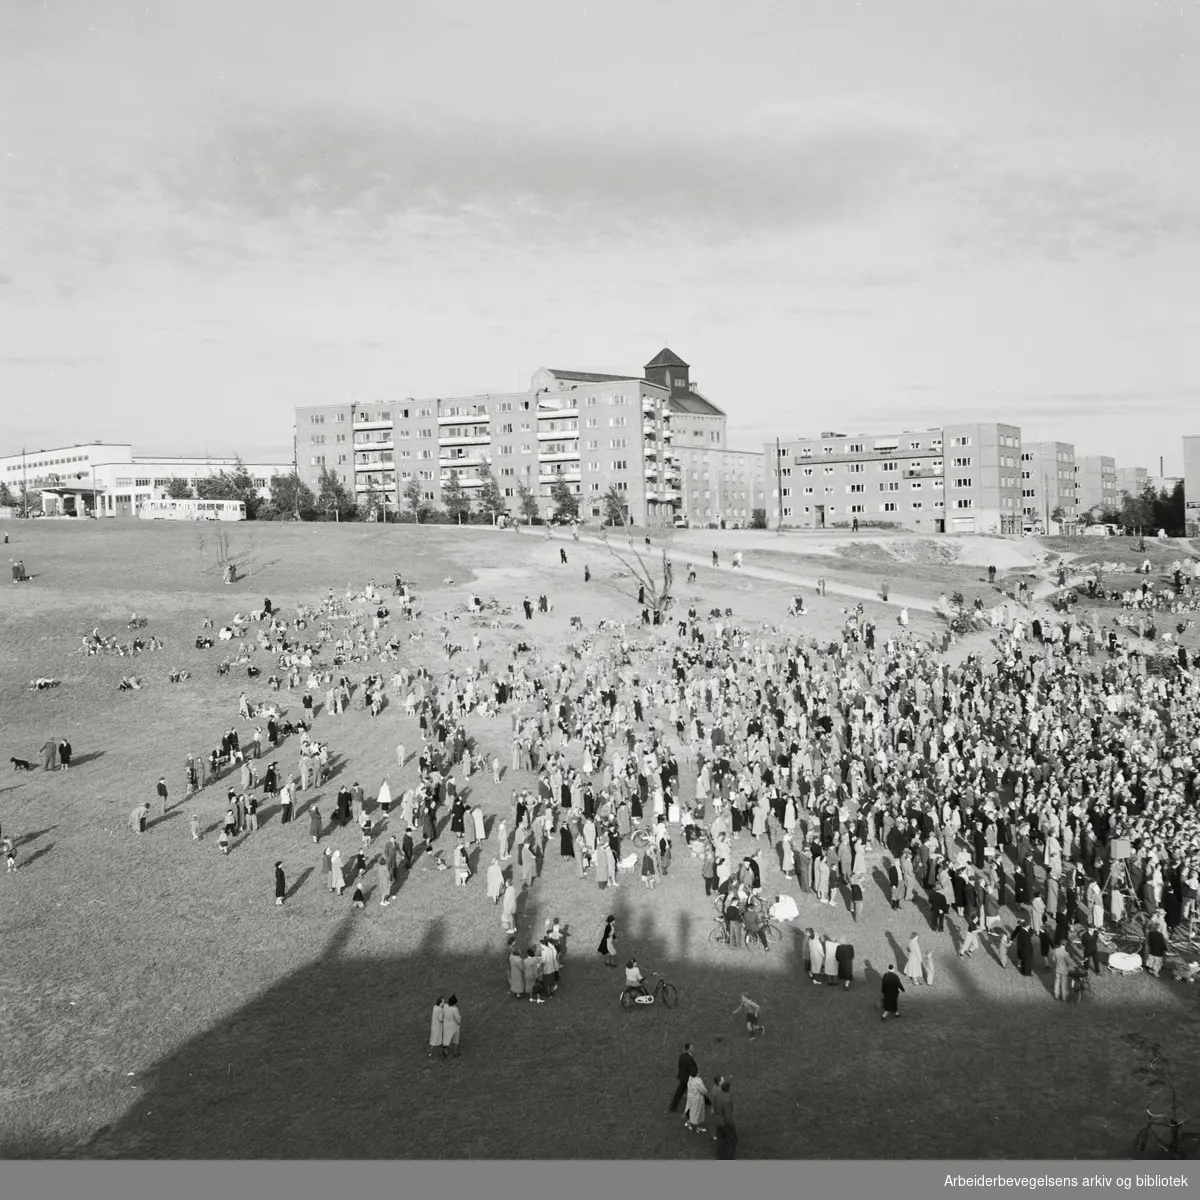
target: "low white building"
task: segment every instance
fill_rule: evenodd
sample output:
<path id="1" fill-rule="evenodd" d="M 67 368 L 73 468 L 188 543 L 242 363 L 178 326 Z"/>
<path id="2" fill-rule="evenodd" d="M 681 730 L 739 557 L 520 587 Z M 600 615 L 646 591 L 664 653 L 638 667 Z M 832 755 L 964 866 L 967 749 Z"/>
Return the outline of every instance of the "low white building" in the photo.
<path id="1" fill-rule="evenodd" d="M 25 492 L 41 493 L 41 511 L 47 515 L 119 517 L 135 517 L 142 503 L 165 491 L 174 480 L 184 480 L 194 492 L 199 481 L 235 468 L 237 459 L 222 457 L 135 457 L 132 445 L 94 442 L 46 450 L 30 451 L 0 457 L 0 482 L 6 486 L 17 511 L 22 511 Z M 270 479 L 277 475 L 291 473 L 292 463 L 248 463 L 244 463 L 262 499 L 269 496 Z"/>

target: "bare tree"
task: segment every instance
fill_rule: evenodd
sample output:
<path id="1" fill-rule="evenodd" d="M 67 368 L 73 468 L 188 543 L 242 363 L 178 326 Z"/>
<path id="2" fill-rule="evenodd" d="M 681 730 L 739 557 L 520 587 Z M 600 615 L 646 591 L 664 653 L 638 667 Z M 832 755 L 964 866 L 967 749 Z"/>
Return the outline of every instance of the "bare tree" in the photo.
<path id="1" fill-rule="evenodd" d="M 661 545 L 657 553 L 649 544 L 639 548 L 635 540 L 633 528 L 627 517 L 622 527 L 623 535 L 619 542 L 611 539 L 607 529 L 601 528 L 600 541 L 623 570 L 613 574 L 607 585 L 617 592 L 637 602 L 640 591 L 644 597 L 644 607 L 665 614 L 670 608 L 673 598 L 674 569 L 669 553 L 673 539 L 669 531 L 666 536 L 666 545 Z"/>
<path id="2" fill-rule="evenodd" d="M 219 527 L 209 532 L 202 531 L 198 534 L 197 543 L 198 549 L 202 563 L 211 551 L 217 567 L 221 574 L 225 574 L 232 560 L 232 552 L 230 535 L 227 530 Z M 201 570 L 208 570 L 206 566 Z"/>

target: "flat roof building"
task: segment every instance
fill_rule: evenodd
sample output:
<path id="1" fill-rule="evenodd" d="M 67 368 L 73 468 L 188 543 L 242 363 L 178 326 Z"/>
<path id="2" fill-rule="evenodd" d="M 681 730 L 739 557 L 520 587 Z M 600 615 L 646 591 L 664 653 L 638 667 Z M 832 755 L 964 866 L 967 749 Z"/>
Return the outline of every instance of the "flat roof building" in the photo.
<path id="1" fill-rule="evenodd" d="M 692 451 L 725 451 L 726 416 L 690 382 L 690 366 L 667 348 L 645 365 L 642 376 L 542 367 L 533 374 L 529 390 L 421 400 L 354 402 L 296 408 L 297 465 L 302 479 L 315 490 L 323 468 L 335 473 L 356 496 L 373 495 L 395 512 L 405 509 L 404 492 L 416 480 L 424 503 L 440 508 L 443 488 L 454 472 L 467 496 L 477 495 L 487 469 L 493 474 L 512 515 L 519 515 L 522 490 L 528 488 L 544 518 L 554 510 L 551 490 L 560 474 L 579 501 L 584 520 L 604 518 L 604 497 L 612 487 L 620 494 L 634 524 L 671 524 L 685 510 L 681 445 Z M 755 486 L 741 483 L 749 462 L 722 455 L 708 466 L 721 477 L 726 506 L 750 517 Z"/>
<path id="2" fill-rule="evenodd" d="M 976 423 L 949 425 L 933 430 L 868 435 L 827 432 L 818 437 L 764 445 L 764 492 L 769 498 L 767 519 L 802 528 L 889 525 L 930 533 L 1019 533 L 1022 509 L 1020 469 L 1021 439 L 1019 427 L 1000 424 Z"/>
<path id="3" fill-rule="evenodd" d="M 134 456 L 132 444 L 94 442 L 0 456 L 0 483 L 4 483 L 19 509 L 25 491 L 41 493 L 41 511 L 48 515 L 121 517 L 134 516 L 145 501 L 166 490 L 174 480 L 184 480 L 194 491 L 198 481 L 234 468 L 238 459 L 226 457 L 184 457 Z M 244 463 L 261 497 L 268 497 L 271 477 L 292 471 L 292 463 Z"/>

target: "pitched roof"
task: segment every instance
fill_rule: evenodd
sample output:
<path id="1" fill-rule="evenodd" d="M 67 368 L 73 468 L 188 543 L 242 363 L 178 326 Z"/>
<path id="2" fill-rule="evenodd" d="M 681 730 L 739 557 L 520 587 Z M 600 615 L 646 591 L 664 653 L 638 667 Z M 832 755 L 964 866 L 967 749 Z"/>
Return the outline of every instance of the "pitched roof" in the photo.
<path id="1" fill-rule="evenodd" d="M 649 363 L 645 364 L 645 370 L 659 367 L 678 367 L 689 368 L 688 364 L 668 348 L 663 348 Z"/>
<path id="2" fill-rule="evenodd" d="M 670 399 L 670 404 L 675 411 L 694 415 L 717 416 L 725 416 L 724 411 L 696 392 L 691 392 L 686 395 L 673 395 Z"/>
<path id="3" fill-rule="evenodd" d="M 592 383 L 624 381 L 637 379 L 640 377 L 599 373 L 584 372 L 549 368 L 549 373 L 557 379 L 570 381 Z"/>

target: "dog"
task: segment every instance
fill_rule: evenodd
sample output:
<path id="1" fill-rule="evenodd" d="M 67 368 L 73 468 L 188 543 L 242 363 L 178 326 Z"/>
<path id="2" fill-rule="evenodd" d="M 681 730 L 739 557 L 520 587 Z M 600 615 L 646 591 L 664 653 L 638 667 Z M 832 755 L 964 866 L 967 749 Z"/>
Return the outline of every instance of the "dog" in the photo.
<path id="1" fill-rule="evenodd" d="M 15 757 L 10 758 L 15 771 L 22 772 L 31 772 L 36 769 L 35 764 L 31 762 Z"/>

